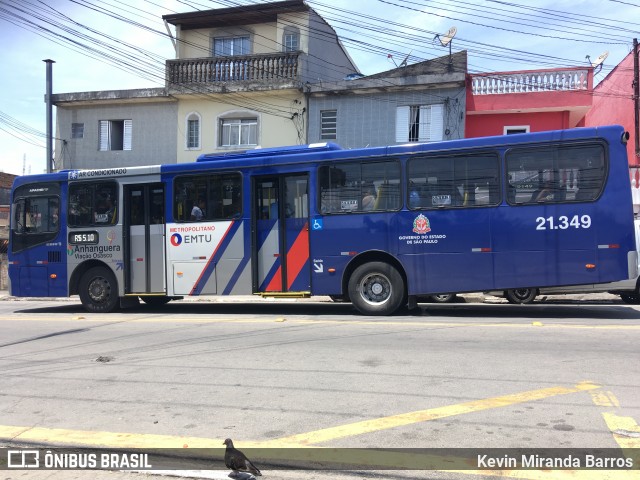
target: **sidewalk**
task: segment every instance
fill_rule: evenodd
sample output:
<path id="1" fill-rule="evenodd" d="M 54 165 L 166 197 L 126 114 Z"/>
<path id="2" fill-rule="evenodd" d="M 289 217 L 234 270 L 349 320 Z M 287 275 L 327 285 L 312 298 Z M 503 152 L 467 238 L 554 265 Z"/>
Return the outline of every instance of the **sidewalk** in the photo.
<path id="1" fill-rule="evenodd" d="M 307 298 L 286 298 L 264 297 L 257 295 L 213 296 L 186 296 L 180 301 L 187 302 L 210 303 L 296 303 L 300 302 L 311 303 L 335 303 L 327 296 L 314 296 Z M 607 293 L 585 293 L 579 294 L 538 295 L 533 303 L 538 304 L 542 303 L 549 304 L 617 304 L 626 305 L 619 296 Z M 449 304 L 479 303 L 490 304 L 508 304 L 507 300 L 501 297 L 475 292 L 477 293 L 468 293 L 458 294 L 456 300 Z M 80 303 L 79 296 L 65 297 L 11 297 L 7 290 L 0 290 L 0 301 L 13 301 L 17 302 L 26 301 L 55 301 Z M 419 302 L 426 307 L 441 305 L 446 305 L 437 303 Z"/>

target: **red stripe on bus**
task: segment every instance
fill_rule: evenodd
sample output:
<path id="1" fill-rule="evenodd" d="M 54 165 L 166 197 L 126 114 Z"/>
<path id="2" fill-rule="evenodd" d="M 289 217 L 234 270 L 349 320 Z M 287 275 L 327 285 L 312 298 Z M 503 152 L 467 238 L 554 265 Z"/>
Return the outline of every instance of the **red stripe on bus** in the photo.
<path id="1" fill-rule="evenodd" d="M 286 259 L 288 283 L 287 290 L 291 288 L 291 286 L 308 260 L 309 256 L 309 248 L 308 223 L 305 224 L 302 230 L 287 253 Z M 278 267 L 274 276 L 264 291 L 283 291 L 282 286 L 282 265 Z"/>
<path id="2" fill-rule="evenodd" d="M 224 234 L 218 243 L 212 254 L 200 274 L 197 280 L 194 284 L 189 294 L 190 296 L 193 295 L 199 284 L 199 283 L 207 270 L 210 264 L 214 258 L 218 250 L 223 243 L 226 237 L 234 224 L 235 221 L 231 221 L 231 222 Z"/>
<path id="3" fill-rule="evenodd" d="M 302 269 L 308 261 L 309 255 L 309 240 L 308 223 L 306 223 L 292 246 L 287 255 L 287 270 L 288 282 L 287 289 L 289 290 Z"/>
<path id="4" fill-rule="evenodd" d="M 280 265 L 274 275 L 272 279 L 265 289 L 266 292 L 270 292 L 273 291 L 277 292 L 282 291 L 282 265 Z"/>

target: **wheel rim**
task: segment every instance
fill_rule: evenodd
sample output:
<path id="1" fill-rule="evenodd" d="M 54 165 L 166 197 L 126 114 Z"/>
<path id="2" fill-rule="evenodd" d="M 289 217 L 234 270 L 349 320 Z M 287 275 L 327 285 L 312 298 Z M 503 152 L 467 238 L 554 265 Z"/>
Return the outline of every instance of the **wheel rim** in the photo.
<path id="1" fill-rule="evenodd" d="M 102 277 L 95 277 L 90 281 L 88 288 L 88 293 L 89 297 L 93 303 L 98 304 L 102 304 L 107 302 L 110 296 L 111 292 L 111 286 L 109 282 L 106 278 Z"/>
<path id="2" fill-rule="evenodd" d="M 521 300 L 527 299 L 530 295 L 530 289 L 517 289 L 513 290 L 513 295 L 516 299 Z"/>
<path id="3" fill-rule="evenodd" d="M 391 282 L 388 277 L 380 273 L 372 273 L 362 278 L 359 284 L 359 291 L 363 300 L 369 304 L 374 305 L 381 305 L 388 301 L 392 293 L 392 287 Z"/>
<path id="4" fill-rule="evenodd" d="M 441 295 L 436 295 L 432 296 L 438 301 L 443 302 L 450 300 L 451 296 L 450 294 L 445 294 Z"/>

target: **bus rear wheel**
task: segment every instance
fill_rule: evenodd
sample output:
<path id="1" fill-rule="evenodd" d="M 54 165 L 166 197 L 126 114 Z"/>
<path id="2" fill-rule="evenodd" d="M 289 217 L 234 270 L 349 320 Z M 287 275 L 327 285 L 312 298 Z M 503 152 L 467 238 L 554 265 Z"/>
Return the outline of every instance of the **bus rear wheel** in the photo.
<path id="1" fill-rule="evenodd" d="M 405 285 L 401 275 L 393 266 L 383 262 L 372 262 L 361 265 L 354 271 L 349 280 L 348 291 L 352 303 L 360 313 L 367 315 L 391 315 L 399 309 L 405 298 Z"/>
<path id="2" fill-rule="evenodd" d="M 538 289 L 534 288 L 522 288 L 520 289 L 513 289 L 505 291 L 505 297 L 509 303 L 516 304 L 531 304 L 538 294 Z"/>
<path id="3" fill-rule="evenodd" d="M 94 313 L 105 313 L 112 312 L 118 309 L 119 305 L 118 289 L 116 279 L 113 273 L 108 269 L 104 267 L 93 267 L 83 274 L 80 281 L 79 290 L 79 295 L 84 308 L 88 311 Z"/>

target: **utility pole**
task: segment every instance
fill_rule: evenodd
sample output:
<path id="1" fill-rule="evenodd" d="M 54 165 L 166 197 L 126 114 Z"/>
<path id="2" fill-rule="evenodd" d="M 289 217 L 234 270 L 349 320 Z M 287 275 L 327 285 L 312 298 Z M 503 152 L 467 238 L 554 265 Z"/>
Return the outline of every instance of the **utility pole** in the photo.
<path id="1" fill-rule="evenodd" d="M 633 90 L 634 110 L 634 122 L 635 150 L 635 165 L 639 166 L 640 148 L 640 94 L 640 78 L 639 71 L 638 48 L 638 40 L 634 37 L 633 42 L 634 70 Z"/>
<path id="2" fill-rule="evenodd" d="M 53 157 L 53 142 L 52 109 L 51 97 L 52 93 L 52 64 L 55 63 L 53 60 L 47 59 L 43 60 L 46 64 L 46 93 L 45 97 L 46 105 L 46 133 L 47 137 L 46 144 L 46 169 L 47 173 L 52 173 Z"/>

